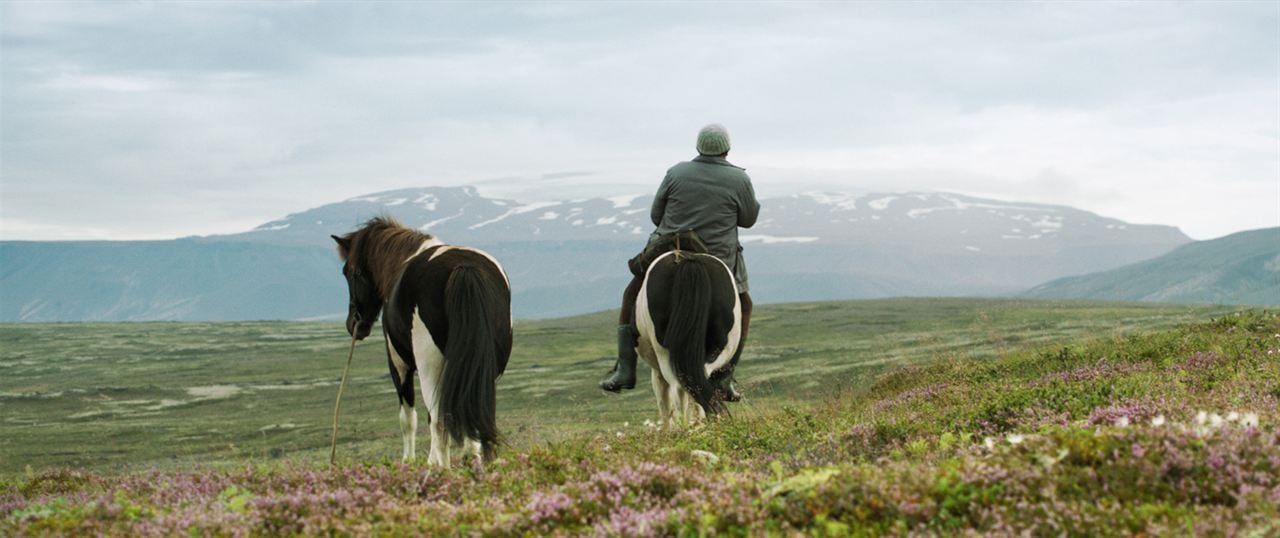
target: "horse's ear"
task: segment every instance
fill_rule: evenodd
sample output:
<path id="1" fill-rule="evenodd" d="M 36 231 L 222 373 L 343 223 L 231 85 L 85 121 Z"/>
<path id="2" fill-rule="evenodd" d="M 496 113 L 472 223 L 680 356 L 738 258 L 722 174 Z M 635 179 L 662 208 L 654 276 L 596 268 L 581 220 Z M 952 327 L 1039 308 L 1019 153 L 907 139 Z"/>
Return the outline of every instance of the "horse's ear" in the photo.
<path id="1" fill-rule="evenodd" d="M 350 240 L 336 235 L 331 235 L 331 238 L 337 243 L 339 256 L 345 260 L 348 251 L 350 246 Z"/>

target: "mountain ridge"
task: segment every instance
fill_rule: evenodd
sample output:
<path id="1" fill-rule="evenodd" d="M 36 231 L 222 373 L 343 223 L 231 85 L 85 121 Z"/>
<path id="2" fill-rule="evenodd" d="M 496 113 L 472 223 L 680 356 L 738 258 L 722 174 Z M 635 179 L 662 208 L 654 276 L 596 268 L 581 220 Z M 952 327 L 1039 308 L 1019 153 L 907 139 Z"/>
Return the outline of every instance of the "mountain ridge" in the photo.
<path id="1" fill-rule="evenodd" d="M 482 247 L 502 262 L 512 280 L 515 316 L 525 318 L 553 317 L 615 308 L 629 275 L 624 262 L 642 248 L 653 226 L 649 219 L 650 195 L 638 194 L 530 202 L 484 196 L 474 187 L 421 187 L 369 193 L 294 213 L 240 233 L 159 241 L 104 243 L 0 242 L 0 259 L 8 260 L 0 276 L 0 321 L 114 320 L 294 319 L 341 316 L 345 293 L 329 235 L 350 231 L 372 216 L 388 215 L 450 243 Z M 1191 240 L 1175 227 L 1131 224 L 1070 207 L 992 200 L 949 193 L 864 193 L 812 192 L 764 199 L 758 225 L 740 231 L 756 300 L 766 302 L 906 296 L 1010 295 L 1051 279 L 1111 269 L 1165 253 Z M 74 283 L 87 280 L 95 283 L 88 288 Z"/>
<path id="2" fill-rule="evenodd" d="M 1280 305 L 1280 227 L 1244 231 L 1214 239 L 1185 244 L 1162 256 L 1102 272 L 1053 280 L 1026 291 L 1023 296 L 1035 298 L 1066 298 L 1128 300 L 1160 302 Z"/>

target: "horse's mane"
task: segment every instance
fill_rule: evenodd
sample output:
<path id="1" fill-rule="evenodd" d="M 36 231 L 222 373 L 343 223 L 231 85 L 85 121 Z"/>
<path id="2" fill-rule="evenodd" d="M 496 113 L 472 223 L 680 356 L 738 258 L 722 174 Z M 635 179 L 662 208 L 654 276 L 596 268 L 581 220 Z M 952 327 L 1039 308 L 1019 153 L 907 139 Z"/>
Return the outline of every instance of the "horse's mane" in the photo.
<path id="1" fill-rule="evenodd" d="M 401 269 L 401 265 L 420 248 L 423 243 L 433 237 L 403 225 L 390 216 L 379 216 L 370 219 L 359 229 L 343 236 L 340 242 L 339 255 L 352 268 L 365 271 L 377 287 L 382 298 L 388 297 Z"/>

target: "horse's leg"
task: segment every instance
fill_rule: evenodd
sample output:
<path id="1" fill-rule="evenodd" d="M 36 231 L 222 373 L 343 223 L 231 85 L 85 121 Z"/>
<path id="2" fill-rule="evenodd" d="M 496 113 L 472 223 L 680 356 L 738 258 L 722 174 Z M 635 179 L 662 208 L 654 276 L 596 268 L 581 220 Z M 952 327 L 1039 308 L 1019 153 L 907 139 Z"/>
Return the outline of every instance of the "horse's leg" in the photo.
<path id="1" fill-rule="evenodd" d="M 668 400 L 668 386 L 660 371 L 655 368 L 651 368 L 651 380 L 658 408 L 658 423 L 660 427 L 664 427 L 668 417 L 670 404 Z"/>
<path id="2" fill-rule="evenodd" d="M 693 410 L 697 405 L 694 401 L 691 394 L 686 390 L 682 390 L 681 393 L 682 398 L 681 415 L 681 419 L 686 427 L 690 427 L 694 425 L 693 416 L 694 411 Z"/>
<path id="3" fill-rule="evenodd" d="M 399 416 L 399 422 L 402 435 L 402 462 L 412 461 L 416 456 L 416 441 L 417 415 L 414 402 L 412 371 L 409 366 L 397 353 L 384 333 L 391 373 L 400 403 Z"/>
<path id="4" fill-rule="evenodd" d="M 672 366 L 669 352 L 664 348 L 655 346 L 654 351 L 661 375 L 667 385 L 666 411 L 663 420 L 664 424 L 673 428 L 678 427 L 677 415 L 680 411 L 682 387 Z"/>
<path id="5" fill-rule="evenodd" d="M 416 457 L 416 441 L 417 419 L 416 408 L 411 405 L 401 403 L 399 415 L 403 446 L 402 453 L 402 462 L 408 462 L 413 461 Z"/>
<path id="6" fill-rule="evenodd" d="M 668 409 L 666 422 L 671 429 L 678 429 L 680 426 L 680 417 L 683 407 L 683 398 L 686 393 L 683 388 L 679 383 L 671 383 L 668 379 Z"/>
<path id="7" fill-rule="evenodd" d="M 412 338 L 424 405 L 427 409 L 431 443 L 427 464 L 449 467 L 449 439 L 440 416 L 440 401 L 439 381 L 443 372 L 444 363 L 442 351 L 436 346 L 430 333 L 422 322 L 416 307 L 412 316 Z"/>

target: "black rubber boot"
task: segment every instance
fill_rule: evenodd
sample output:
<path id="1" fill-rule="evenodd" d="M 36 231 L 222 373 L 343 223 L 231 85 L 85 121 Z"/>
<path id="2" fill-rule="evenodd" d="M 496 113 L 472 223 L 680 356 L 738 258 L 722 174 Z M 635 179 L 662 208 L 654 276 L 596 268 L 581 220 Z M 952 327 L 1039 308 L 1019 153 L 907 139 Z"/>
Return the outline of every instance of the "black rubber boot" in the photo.
<path id="1" fill-rule="evenodd" d="M 636 381 L 636 366 L 637 360 L 636 347 L 638 339 L 638 335 L 631 325 L 619 325 L 617 330 L 618 348 L 618 358 L 611 376 L 599 384 L 603 390 L 613 392 L 634 389 Z"/>

